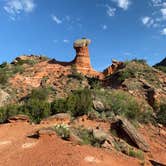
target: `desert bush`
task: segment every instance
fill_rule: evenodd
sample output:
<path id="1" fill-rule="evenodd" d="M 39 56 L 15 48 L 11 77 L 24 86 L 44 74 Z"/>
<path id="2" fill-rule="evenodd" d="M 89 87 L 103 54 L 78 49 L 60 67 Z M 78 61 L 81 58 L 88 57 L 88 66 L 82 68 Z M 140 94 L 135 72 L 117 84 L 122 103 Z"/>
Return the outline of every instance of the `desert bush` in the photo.
<path id="1" fill-rule="evenodd" d="M 138 118 L 139 120 L 139 122 L 147 124 L 147 123 L 152 122 L 150 123 L 155 123 L 155 120 L 153 115 L 153 111 L 151 110 L 146 110 L 142 112 L 141 111 Z"/>
<path id="2" fill-rule="evenodd" d="M 23 60 L 22 59 L 18 60 L 19 61 L 15 64 L 18 65 L 23 65 L 24 64 L 33 65 L 37 63 L 37 61 L 28 59 L 27 60 Z"/>
<path id="3" fill-rule="evenodd" d="M 90 111 L 88 114 L 88 118 L 91 120 L 96 120 L 100 118 L 100 113 L 94 110 Z"/>
<path id="4" fill-rule="evenodd" d="M 20 111 L 26 114 L 30 117 L 31 121 L 35 123 L 40 123 L 40 122 L 42 119 L 47 117 L 51 115 L 50 107 L 50 103 L 48 103 L 48 102 L 36 99 L 29 99 L 22 107 Z"/>
<path id="5" fill-rule="evenodd" d="M 14 66 L 12 69 L 12 73 L 14 74 L 19 73 L 23 73 L 24 69 L 24 67 L 20 65 L 16 65 L 18 66 Z"/>
<path id="6" fill-rule="evenodd" d="M 128 155 L 139 159 L 142 160 L 144 160 L 144 153 L 140 150 L 135 150 L 131 148 L 129 148 L 129 150 Z"/>
<path id="7" fill-rule="evenodd" d="M 140 59 L 134 58 L 136 59 L 131 60 L 137 63 L 143 64 L 147 64 L 147 63 L 145 59 Z"/>
<path id="8" fill-rule="evenodd" d="M 0 71 L 0 84 L 4 85 L 5 84 L 6 84 L 9 77 L 6 72 Z"/>
<path id="9" fill-rule="evenodd" d="M 0 110 L 0 123 L 5 123 L 6 122 L 8 118 L 8 114 L 5 108 L 3 107 L 1 107 Z"/>
<path id="10" fill-rule="evenodd" d="M 135 74 L 133 70 L 129 68 L 128 68 L 124 70 L 123 69 L 120 73 L 119 71 L 119 76 L 118 80 L 120 81 L 124 81 L 126 79 L 130 78 L 135 77 Z"/>
<path id="11" fill-rule="evenodd" d="M 105 113 L 106 113 L 106 118 L 110 117 L 111 118 L 115 115 L 120 115 L 125 117 L 129 119 L 129 120 L 143 122 L 143 123 L 147 123 L 153 119 L 152 116 L 152 108 L 150 111 L 150 107 L 146 108 L 145 107 L 140 100 L 138 100 L 133 96 L 129 94 L 129 93 L 122 90 L 111 90 L 107 91 L 93 91 L 94 95 L 98 98 L 100 99 L 107 109 Z M 109 114 L 111 115 L 107 115 L 107 111 Z"/>
<path id="12" fill-rule="evenodd" d="M 1 107 L 0 110 L 0 123 L 4 123 L 8 121 L 6 120 L 11 116 L 17 115 L 19 112 L 19 106 L 17 105 L 11 104 L 4 107 Z"/>
<path id="13" fill-rule="evenodd" d="M 160 70 L 165 73 L 166 73 L 166 66 L 155 66 L 155 68 Z"/>
<path id="14" fill-rule="evenodd" d="M 126 92 L 119 90 L 115 91 L 112 91 L 111 96 L 110 94 L 111 99 L 109 99 L 109 102 L 111 110 L 116 114 L 114 115 L 122 115 L 128 118 L 129 119 L 135 120 L 138 116 L 140 113 L 140 107 L 135 98 Z"/>
<path id="15" fill-rule="evenodd" d="M 0 68 L 4 68 L 7 67 L 8 63 L 7 62 L 3 62 L 0 66 Z"/>
<path id="16" fill-rule="evenodd" d="M 102 87 L 102 83 L 101 82 L 98 78 L 94 77 L 90 78 L 91 77 L 87 77 L 89 85 L 91 86 L 91 89 L 100 89 Z"/>
<path id="17" fill-rule="evenodd" d="M 166 104 L 162 104 L 159 106 L 159 110 L 157 111 L 156 118 L 157 122 L 162 124 L 165 125 L 166 125 Z"/>
<path id="18" fill-rule="evenodd" d="M 93 144 L 91 143 L 95 141 L 92 140 L 94 140 L 93 136 L 92 131 L 89 130 L 85 128 L 79 128 L 75 129 L 76 134 L 80 139 L 81 137 L 82 143 L 83 144 Z"/>
<path id="19" fill-rule="evenodd" d="M 36 88 L 38 89 L 33 89 L 31 93 L 31 94 L 28 95 L 28 99 L 34 99 L 43 100 L 47 100 L 48 98 L 48 97 L 50 90 L 47 88 Z"/>
<path id="20" fill-rule="evenodd" d="M 58 137 L 59 135 L 62 139 L 67 140 L 70 138 L 70 131 L 68 125 L 64 124 L 59 124 L 53 127 L 53 128 L 56 132 L 58 135 Z"/>
<path id="21" fill-rule="evenodd" d="M 78 117 L 76 116 L 81 116 L 88 113 L 90 111 L 91 111 L 92 106 L 92 102 L 91 93 L 89 89 L 85 88 L 86 89 L 74 91 L 67 99 L 67 107 L 68 111 L 70 111 L 73 116 Z"/>
<path id="22" fill-rule="evenodd" d="M 49 60 L 49 57 L 48 57 L 44 55 L 40 55 L 40 57 L 41 61 L 45 61 Z"/>
<path id="23" fill-rule="evenodd" d="M 52 102 L 51 105 L 51 113 L 54 114 L 61 113 L 65 113 L 67 110 L 67 106 L 66 99 L 64 99 L 60 98 L 62 99 L 57 99 Z"/>

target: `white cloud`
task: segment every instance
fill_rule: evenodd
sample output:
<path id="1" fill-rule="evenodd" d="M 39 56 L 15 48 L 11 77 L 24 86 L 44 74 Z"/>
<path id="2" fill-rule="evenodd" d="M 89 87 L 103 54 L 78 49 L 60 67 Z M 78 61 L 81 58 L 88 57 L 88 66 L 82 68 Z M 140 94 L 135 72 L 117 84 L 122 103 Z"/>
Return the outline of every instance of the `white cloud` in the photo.
<path id="1" fill-rule="evenodd" d="M 29 13 L 33 11 L 36 5 L 35 6 L 34 0 L 7 0 L 3 8 L 4 8 L 4 9 L 11 17 L 12 18 L 18 14 L 20 14 L 22 12 Z"/>
<path id="2" fill-rule="evenodd" d="M 102 30 L 107 30 L 108 29 L 107 25 L 102 25 Z"/>
<path id="3" fill-rule="evenodd" d="M 54 20 L 57 24 L 61 24 L 62 23 L 62 19 L 61 21 L 57 16 L 53 15 L 52 16 L 53 22 Z"/>
<path id="4" fill-rule="evenodd" d="M 124 9 L 122 10 L 127 10 L 129 7 L 131 3 L 131 1 L 129 0 L 111 0 L 117 3 L 118 7 Z"/>
<path id="5" fill-rule="evenodd" d="M 106 4 L 107 11 L 106 9 L 106 13 L 109 14 L 107 15 L 111 17 L 115 15 L 116 9 L 117 8 L 112 8 L 111 6 L 107 5 Z"/>
<path id="6" fill-rule="evenodd" d="M 156 7 L 161 5 L 162 1 L 163 0 L 151 0 L 154 7 L 155 6 Z"/>
<path id="7" fill-rule="evenodd" d="M 69 40 L 65 39 L 62 41 L 65 43 L 69 43 Z"/>
<path id="8" fill-rule="evenodd" d="M 159 11 L 161 11 L 163 18 L 164 19 L 166 19 L 166 8 L 163 8 Z"/>
<path id="9" fill-rule="evenodd" d="M 154 22 L 153 18 L 146 16 L 144 17 L 143 17 L 141 21 L 142 21 L 142 22 L 145 26 L 150 27 L 154 25 L 156 26 L 156 24 L 154 24 Z"/>
<path id="10" fill-rule="evenodd" d="M 161 32 L 162 35 L 166 35 L 166 28 L 164 28 Z"/>

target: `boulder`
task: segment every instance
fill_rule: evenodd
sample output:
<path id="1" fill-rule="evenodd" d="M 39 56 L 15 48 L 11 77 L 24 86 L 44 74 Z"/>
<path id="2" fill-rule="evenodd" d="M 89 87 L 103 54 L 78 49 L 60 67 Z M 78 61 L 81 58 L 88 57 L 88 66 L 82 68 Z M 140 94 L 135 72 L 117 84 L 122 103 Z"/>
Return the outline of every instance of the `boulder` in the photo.
<path id="1" fill-rule="evenodd" d="M 126 119 L 119 116 L 117 116 L 115 121 L 112 123 L 111 124 L 111 129 L 116 130 L 117 133 L 119 137 L 121 137 L 123 139 L 127 140 L 127 141 L 129 144 L 134 146 L 142 150 L 143 151 L 148 152 L 149 150 L 149 146 L 145 140 L 144 139 L 130 122 Z"/>
<path id="2" fill-rule="evenodd" d="M 149 160 L 153 166 L 166 166 L 166 164 L 162 163 L 160 163 L 157 161 L 153 160 Z"/>
<path id="3" fill-rule="evenodd" d="M 102 147 L 106 149 L 113 150 L 114 148 L 114 139 L 111 135 L 109 136 L 108 136 L 104 143 L 103 142 Z"/>
<path id="4" fill-rule="evenodd" d="M 30 122 L 30 120 L 28 116 L 27 115 L 23 115 L 19 114 L 21 115 L 11 116 L 10 119 L 9 117 L 7 121 L 10 123 L 21 122 Z"/>
<path id="5" fill-rule="evenodd" d="M 105 110 L 104 104 L 100 101 L 96 100 L 93 100 L 93 106 L 96 111 L 101 112 Z"/>

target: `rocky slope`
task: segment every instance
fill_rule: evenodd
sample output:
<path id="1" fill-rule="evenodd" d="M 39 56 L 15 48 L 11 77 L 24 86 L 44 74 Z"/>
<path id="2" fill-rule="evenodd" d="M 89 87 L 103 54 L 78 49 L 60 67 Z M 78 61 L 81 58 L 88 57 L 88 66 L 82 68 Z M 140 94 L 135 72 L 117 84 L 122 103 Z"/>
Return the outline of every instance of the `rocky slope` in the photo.
<path id="1" fill-rule="evenodd" d="M 142 60 L 134 60 L 127 62 L 119 62 L 113 59 L 113 64 L 101 72 L 95 71 L 91 66 L 88 46 L 91 40 L 85 39 L 81 39 L 74 42 L 74 48 L 76 51 L 76 57 L 70 62 L 62 62 L 42 56 L 31 55 L 29 56 L 24 55 L 16 58 L 11 64 L 6 63 L 0 64 L 0 123 L 5 123 L 0 125 L 0 152 L 1 158 L 0 165 L 8 166 L 13 165 L 26 165 L 24 166 L 48 165 L 73 166 L 78 165 L 82 166 L 95 165 L 106 166 L 111 164 L 115 166 L 159 165 L 163 166 L 166 162 L 165 153 L 166 155 L 166 119 L 165 115 L 166 101 L 166 74 L 158 69 L 149 66 Z"/>

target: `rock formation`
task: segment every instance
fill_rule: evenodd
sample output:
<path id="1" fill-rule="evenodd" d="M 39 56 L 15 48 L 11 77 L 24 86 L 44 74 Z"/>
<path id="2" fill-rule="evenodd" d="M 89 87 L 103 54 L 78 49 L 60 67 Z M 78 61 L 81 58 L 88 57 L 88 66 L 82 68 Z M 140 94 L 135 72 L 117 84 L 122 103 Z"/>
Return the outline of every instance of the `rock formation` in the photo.
<path id="1" fill-rule="evenodd" d="M 74 48 L 76 51 L 76 56 L 74 60 L 75 61 L 73 61 L 77 68 L 81 68 L 87 70 L 91 70 L 92 68 L 90 62 L 90 58 L 89 54 L 88 45 L 92 42 L 88 39 L 78 39 L 80 40 L 76 40 L 74 43 Z"/>
<path id="2" fill-rule="evenodd" d="M 122 62 L 120 62 L 116 60 L 112 60 L 112 65 L 106 68 L 103 72 L 104 76 L 108 76 L 108 75 L 112 74 L 119 69 L 124 67 L 124 63 Z"/>
<path id="3" fill-rule="evenodd" d="M 166 58 L 163 59 L 163 60 L 155 65 L 154 64 L 155 67 L 160 66 L 166 66 Z"/>

